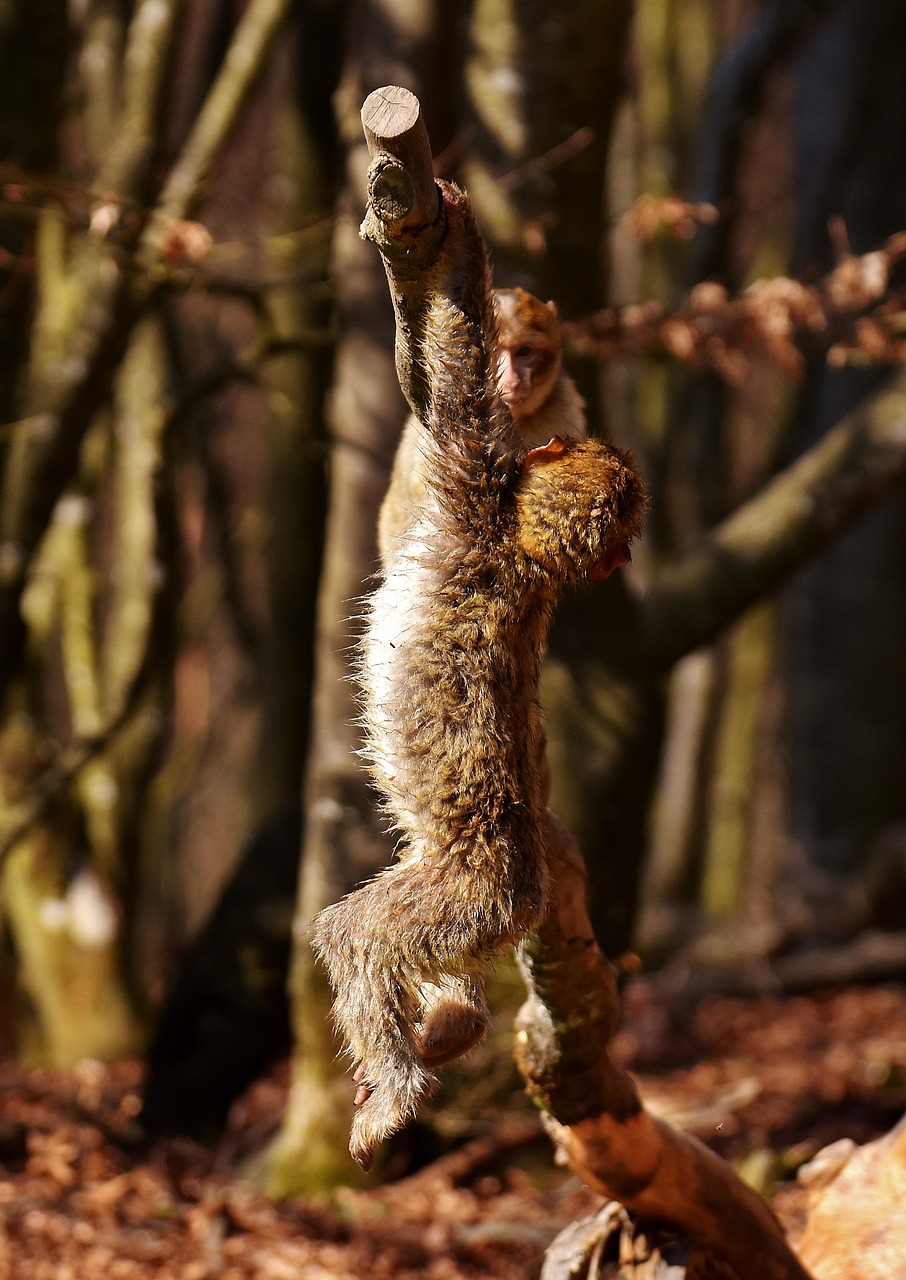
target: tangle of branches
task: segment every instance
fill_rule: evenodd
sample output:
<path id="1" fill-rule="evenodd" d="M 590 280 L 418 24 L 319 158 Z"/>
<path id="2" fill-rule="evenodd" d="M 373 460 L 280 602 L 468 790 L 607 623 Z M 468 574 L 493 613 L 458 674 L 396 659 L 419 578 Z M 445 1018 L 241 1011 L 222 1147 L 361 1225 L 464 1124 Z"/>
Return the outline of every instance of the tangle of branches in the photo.
<path id="1" fill-rule="evenodd" d="M 768 361 L 792 377 L 801 375 L 808 352 L 824 351 L 830 365 L 906 363 L 906 291 L 891 287 L 892 270 L 906 254 L 906 231 L 890 237 L 881 247 L 864 255 L 842 254 L 833 269 L 813 285 L 785 276 L 757 280 L 735 298 L 716 280 L 696 284 L 676 307 L 650 302 L 603 310 L 583 321 L 563 326 L 572 352 L 599 358 L 630 355 L 664 355 L 717 374 L 735 386 L 743 382 L 753 361 Z M 624 229 L 645 243 L 664 233 L 687 239 L 698 223 L 713 221 L 716 213 L 712 206 L 686 204 L 675 197 L 663 201 L 642 200 L 623 220 Z"/>

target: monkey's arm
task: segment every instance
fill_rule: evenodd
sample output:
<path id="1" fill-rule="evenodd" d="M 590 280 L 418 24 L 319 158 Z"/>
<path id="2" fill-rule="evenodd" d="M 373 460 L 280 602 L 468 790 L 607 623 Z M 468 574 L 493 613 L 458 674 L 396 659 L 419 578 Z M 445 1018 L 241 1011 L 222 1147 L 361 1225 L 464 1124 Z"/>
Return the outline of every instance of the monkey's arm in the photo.
<path id="1" fill-rule="evenodd" d="M 509 415 L 498 396 L 496 380 L 496 323 L 486 249 L 466 196 L 450 184 L 434 182 L 429 142 L 416 97 L 401 87 L 375 90 L 362 107 L 362 120 L 371 158 L 367 181 L 368 208 L 359 234 L 375 243 L 382 255 L 396 316 L 396 364 L 401 387 L 415 415 L 473 479 L 487 466 L 488 441 L 497 454 L 511 453 L 518 447 Z M 457 469 L 446 466 L 448 476 Z"/>

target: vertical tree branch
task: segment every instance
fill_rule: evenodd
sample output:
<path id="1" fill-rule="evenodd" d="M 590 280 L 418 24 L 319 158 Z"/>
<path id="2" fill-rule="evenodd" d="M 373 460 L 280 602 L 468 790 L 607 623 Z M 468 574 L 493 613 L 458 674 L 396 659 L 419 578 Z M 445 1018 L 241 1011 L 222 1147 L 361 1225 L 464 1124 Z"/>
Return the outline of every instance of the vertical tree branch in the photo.
<path id="1" fill-rule="evenodd" d="M 519 960 L 531 994 L 517 1021 L 517 1061 L 531 1096 L 549 1118 L 549 1128 L 580 1178 L 609 1198 L 617 1199 L 642 1219 L 662 1223 L 701 1238 L 732 1267 L 739 1280 L 807 1280 L 808 1275 L 787 1244 L 778 1223 L 760 1197 L 739 1179 L 729 1165 L 697 1140 L 647 1113 L 632 1080 L 611 1061 L 605 1048 L 618 1018 L 618 999 L 612 969 L 596 943 L 585 906 L 586 872 L 578 849 L 566 828 L 554 820 L 549 831 L 548 850 L 552 865 L 553 900 L 547 920 L 536 935 L 523 944 Z"/>
<path id="2" fill-rule="evenodd" d="M 99 170 L 97 182 L 101 191 L 119 197 L 133 196 L 145 175 L 147 161 L 157 140 L 157 116 L 170 58 L 173 37 L 183 0 L 141 0 L 129 25 L 120 86 L 122 104 L 113 129 L 112 142 L 106 161 Z"/>
<path id="3" fill-rule="evenodd" d="M 166 358 L 156 318 L 149 318 L 136 328 L 119 373 L 115 395 L 113 527 L 113 552 L 106 626 L 100 658 L 101 704 L 107 722 L 119 714 L 146 653 L 154 606 L 157 527 L 154 502 L 154 484 L 161 465 L 162 436 L 167 419 L 163 403 Z"/>

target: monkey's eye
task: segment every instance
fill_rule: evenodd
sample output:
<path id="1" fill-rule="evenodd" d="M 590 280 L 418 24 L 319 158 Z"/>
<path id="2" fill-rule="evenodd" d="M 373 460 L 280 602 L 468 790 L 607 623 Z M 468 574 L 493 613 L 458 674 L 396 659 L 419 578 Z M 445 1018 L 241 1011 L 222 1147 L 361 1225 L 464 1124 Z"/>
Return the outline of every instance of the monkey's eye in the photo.
<path id="1" fill-rule="evenodd" d="M 533 353 L 533 348 L 530 346 L 524 345 L 519 347 L 515 350 L 514 354 L 517 359 L 528 359 Z"/>

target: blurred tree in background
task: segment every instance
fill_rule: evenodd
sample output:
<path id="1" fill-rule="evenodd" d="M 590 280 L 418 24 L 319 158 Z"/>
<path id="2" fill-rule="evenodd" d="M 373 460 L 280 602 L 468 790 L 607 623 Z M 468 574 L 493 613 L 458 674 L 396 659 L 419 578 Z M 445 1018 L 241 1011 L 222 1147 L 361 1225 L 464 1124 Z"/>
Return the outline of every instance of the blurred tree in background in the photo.
<path id="1" fill-rule="evenodd" d="M 391 856 L 356 755 L 355 698 L 348 676 L 359 599 L 376 568 L 375 524 L 404 410 L 393 366 L 393 320 L 379 256 L 357 239 L 367 166 L 357 111 L 370 89 L 401 83 L 419 94 L 441 171 L 469 189 L 493 253 L 496 280 L 557 299 L 594 430 L 635 449 L 652 489 L 649 529 L 632 571 L 574 597 L 561 612 L 543 679 L 555 808 L 577 834 L 591 869 L 597 928 L 606 949 L 751 971 L 796 948 L 901 924 L 906 891 L 903 521 L 902 495 L 877 505 L 906 472 L 906 400 L 897 248 L 862 259 L 906 226 L 906 18 L 894 0 L 662 0 L 384 0 L 251 0 L 247 3 L 10 0 L 0 15 L 0 695 L 0 998 L 5 1048 L 57 1063 L 150 1052 L 149 1124 L 218 1123 L 236 1090 L 289 1041 L 284 985 L 291 970 L 294 1081 L 285 1125 L 261 1175 L 277 1191 L 344 1171 L 348 1092 L 326 1026 L 327 997 L 304 938 L 313 913 Z M 749 299 L 741 340 L 727 329 L 735 298 Z M 901 937 L 878 963 L 906 965 Z"/>

